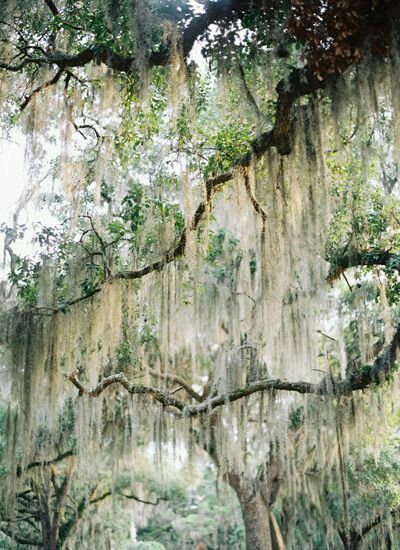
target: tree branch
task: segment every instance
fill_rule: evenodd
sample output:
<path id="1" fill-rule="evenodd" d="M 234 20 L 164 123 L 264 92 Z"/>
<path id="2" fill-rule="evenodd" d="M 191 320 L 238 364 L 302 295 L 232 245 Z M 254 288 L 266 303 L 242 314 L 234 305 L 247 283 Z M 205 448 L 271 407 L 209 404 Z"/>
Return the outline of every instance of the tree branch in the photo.
<path id="1" fill-rule="evenodd" d="M 148 501 L 140 498 L 134 494 L 133 493 L 127 494 L 120 492 L 119 494 L 118 492 L 114 493 L 110 491 L 107 491 L 101 495 L 100 496 L 90 500 L 88 504 L 95 504 L 105 499 L 110 496 L 115 495 L 119 495 L 125 498 L 134 500 L 141 503 L 148 505 L 152 505 L 154 506 L 158 505 L 160 501 L 164 500 L 168 500 L 168 499 L 160 497 L 157 498 L 156 502 Z"/>
<path id="2" fill-rule="evenodd" d="M 277 107 L 277 116 L 275 127 L 271 130 L 262 134 L 253 140 L 247 153 L 233 163 L 231 170 L 220 174 L 206 181 L 206 199 L 199 204 L 190 224 L 185 227 L 179 240 L 162 258 L 140 269 L 119 272 L 108 279 L 108 283 L 121 279 L 139 279 L 153 272 L 160 271 L 168 264 L 176 260 L 184 254 L 186 246 L 187 232 L 196 230 L 205 217 L 216 192 L 226 183 L 231 180 L 238 169 L 248 168 L 253 161 L 261 157 L 269 148 L 276 146 L 281 154 L 287 154 L 291 153 L 290 128 L 286 128 L 286 144 L 283 148 L 284 136 L 284 127 L 290 115 L 292 105 L 297 98 L 312 92 L 325 85 L 315 77 L 310 75 L 306 69 L 294 69 L 288 80 L 281 81 L 278 85 L 282 99 L 286 106 L 285 111 Z M 83 296 L 65 302 L 59 307 L 54 309 L 53 312 L 65 311 L 67 307 L 91 297 L 101 291 L 103 287 L 99 286 Z M 260 206 L 253 195 L 253 206 L 258 208 L 259 213 L 264 217 Z M 281 121 L 280 117 L 284 117 L 286 121 Z M 293 90 L 291 86 L 298 86 Z M 280 101 L 278 96 L 278 107 Z"/>
<path id="3" fill-rule="evenodd" d="M 0 525 L 0 531 L 1 531 L 13 541 L 17 542 L 18 544 L 27 545 L 31 546 L 42 547 L 42 543 L 39 541 L 31 539 L 16 535 L 12 530 Z"/>
<path id="4" fill-rule="evenodd" d="M 249 178 L 248 173 L 249 172 L 245 171 L 244 178 L 244 182 L 246 191 L 249 198 L 253 206 L 255 211 L 259 214 L 263 222 L 265 222 L 267 217 L 265 212 L 257 200 L 251 187 Z"/>
<path id="5" fill-rule="evenodd" d="M 157 498 L 155 502 L 144 500 L 138 497 L 134 494 L 132 493 L 130 494 L 120 493 L 124 498 L 131 499 L 144 504 L 151 505 L 155 506 L 159 504 L 160 500 L 161 501 L 169 500 L 167 498 L 159 497 Z"/>
<path id="6" fill-rule="evenodd" d="M 356 550 L 359 548 L 363 547 L 363 539 L 366 534 L 371 530 L 387 519 L 391 516 L 396 516 L 400 511 L 399 507 L 389 511 L 388 513 L 380 514 L 368 522 L 362 527 L 360 531 L 352 530 L 350 534 L 352 549 Z M 343 531 L 339 530 L 338 533 L 343 543 L 346 536 Z"/>
<path id="7" fill-rule="evenodd" d="M 366 535 L 369 531 L 381 523 L 386 519 L 388 519 L 388 515 L 394 516 L 400 512 L 400 507 L 390 510 L 389 514 L 381 514 L 376 517 L 365 525 L 363 527 L 361 533 L 361 538 Z"/>
<path id="8" fill-rule="evenodd" d="M 328 395 L 332 394 L 339 395 L 347 395 L 354 391 L 365 389 L 372 385 L 377 385 L 386 380 L 390 377 L 398 359 L 400 344 L 400 325 L 399 325 L 390 343 L 382 354 L 378 356 L 372 366 L 363 367 L 352 373 L 345 379 L 340 381 L 335 384 L 330 377 L 323 380 L 319 383 L 311 383 L 302 381 L 296 382 L 277 379 L 261 379 L 223 395 L 214 396 L 197 405 L 191 406 L 181 400 L 176 399 L 169 393 L 150 386 L 131 384 L 123 373 L 114 374 L 103 379 L 92 389 L 85 388 L 77 378 L 77 370 L 66 378 L 79 389 L 79 396 L 84 394 L 90 397 L 97 397 L 109 386 L 117 383 L 121 385 L 131 394 L 149 395 L 163 405 L 175 408 L 185 415 L 193 417 L 201 415 L 226 404 L 259 392 L 268 391 L 282 391 L 295 392 L 303 394 Z"/>
<path id="9" fill-rule="evenodd" d="M 252 107 L 255 113 L 259 125 L 261 123 L 263 116 L 253 95 L 249 87 L 247 82 L 242 64 L 238 63 L 238 67 L 239 73 L 244 89 L 248 102 Z"/>
<path id="10" fill-rule="evenodd" d="M 43 90 L 48 87 L 57 83 L 60 79 L 62 75 L 64 70 L 60 68 L 51 80 L 46 81 L 34 89 L 26 98 L 22 104 L 20 108 L 21 113 L 25 108 L 26 108 L 35 95 Z"/>
<path id="11" fill-rule="evenodd" d="M 196 392 L 191 386 L 191 385 L 182 378 L 171 373 L 163 373 L 159 372 L 152 368 L 148 368 L 149 373 L 153 376 L 157 378 L 170 381 L 177 384 L 183 388 L 189 396 L 196 400 L 196 401 L 201 402 L 204 400 L 203 396 Z"/>
<path id="12" fill-rule="evenodd" d="M 378 266 L 385 266 L 389 265 L 396 269 L 400 269 L 400 254 L 392 253 L 389 251 L 374 251 L 376 252 L 363 251 L 359 252 L 354 250 L 349 250 L 333 265 L 328 275 L 327 282 L 332 283 L 340 277 L 348 268 L 363 266 L 367 267 Z"/>
<path id="13" fill-rule="evenodd" d="M 55 16 L 59 15 L 59 11 L 56 6 L 53 0 L 44 0 L 47 5 L 54 16 Z"/>
<path id="14" fill-rule="evenodd" d="M 111 491 L 107 491 L 98 497 L 94 498 L 89 501 L 89 504 L 95 504 L 99 502 L 112 495 L 113 494 Z"/>
<path id="15" fill-rule="evenodd" d="M 206 197 L 204 201 L 199 204 L 191 221 L 184 229 L 179 239 L 174 246 L 169 249 L 162 258 L 140 269 L 120 272 L 110 276 L 107 282 L 109 284 L 121 279 L 139 279 L 153 272 L 159 272 L 167 265 L 176 260 L 184 254 L 186 246 L 187 232 L 196 230 L 205 217 L 209 207 L 217 190 L 233 177 L 233 172 L 228 172 L 210 179 L 206 183 Z M 65 312 L 66 308 L 80 302 L 92 297 L 103 289 L 103 285 L 95 288 L 86 294 L 74 299 L 65 301 L 57 307 L 50 309 L 50 313 Z"/>
<path id="16" fill-rule="evenodd" d="M 59 462 L 71 456 L 74 456 L 75 452 L 71 449 L 67 451 L 63 453 L 62 453 L 53 459 L 45 461 L 34 461 L 30 463 L 26 466 L 25 470 L 29 470 L 36 467 L 43 467 L 51 465 Z M 19 478 L 22 474 L 22 470 L 20 466 L 19 465 L 17 468 L 17 474 Z"/>

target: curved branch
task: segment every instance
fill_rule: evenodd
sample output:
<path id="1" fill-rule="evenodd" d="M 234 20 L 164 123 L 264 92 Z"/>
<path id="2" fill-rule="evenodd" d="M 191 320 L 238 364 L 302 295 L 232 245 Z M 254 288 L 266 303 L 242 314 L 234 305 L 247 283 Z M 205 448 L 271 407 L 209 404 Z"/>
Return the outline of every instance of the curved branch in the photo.
<path id="1" fill-rule="evenodd" d="M 384 514 L 380 514 L 362 526 L 361 531 L 352 530 L 350 535 L 351 537 L 352 549 L 356 550 L 359 548 L 363 547 L 363 539 L 366 534 L 371 530 L 386 520 L 388 520 L 390 516 L 396 516 L 400 511 L 400 506 Z M 344 540 L 344 535 L 343 531 L 339 530 L 338 533 L 343 542 Z"/>
<path id="2" fill-rule="evenodd" d="M 79 396 L 84 394 L 90 397 L 97 397 L 109 386 L 117 383 L 121 385 L 131 394 L 149 395 L 163 405 L 175 408 L 185 415 L 193 417 L 201 415 L 228 403 L 233 402 L 256 393 L 266 391 L 282 391 L 295 392 L 303 394 L 328 395 L 334 394 L 339 395 L 347 395 L 354 391 L 365 389 L 373 385 L 378 385 L 388 379 L 396 367 L 396 363 L 398 359 L 400 344 L 400 326 L 399 324 L 391 342 L 381 355 L 377 357 L 373 365 L 369 367 L 363 367 L 352 373 L 345 379 L 335 383 L 329 378 L 324 379 L 319 383 L 311 383 L 303 381 L 295 382 L 277 379 L 261 379 L 225 394 L 212 397 L 197 405 L 192 406 L 188 405 L 183 401 L 175 398 L 170 394 L 151 386 L 131 384 L 123 373 L 114 374 L 103 379 L 92 389 L 85 388 L 77 378 L 77 370 L 66 378 L 79 389 Z"/>
<path id="3" fill-rule="evenodd" d="M 388 515 L 393 516 L 394 516 L 400 512 L 400 507 L 399 507 L 392 510 L 390 510 L 389 514 L 381 514 L 376 517 L 365 525 L 363 527 L 361 533 L 361 538 L 366 535 L 369 531 L 381 523 L 386 519 L 388 519 Z"/>
<path id="4" fill-rule="evenodd" d="M 161 501 L 169 500 L 167 498 L 159 497 L 157 498 L 155 502 L 145 500 L 138 497 L 134 494 L 132 493 L 130 494 L 120 493 L 124 498 L 131 499 L 144 504 L 151 505 L 155 506 L 159 504 L 160 500 Z"/>
<path id="5" fill-rule="evenodd" d="M 388 379 L 396 369 L 399 358 L 400 338 L 400 324 L 396 330 L 389 345 L 384 350 L 375 360 L 372 366 L 368 367 L 362 367 L 353 372 L 344 380 L 338 383 L 338 390 L 343 393 L 358 390 L 362 390 L 372 385 L 378 385 Z"/>
<path id="6" fill-rule="evenodd" d="M 267 217 L 266 213 L 261 206 L 257 200 L 253 191 L 251 187 L 249 177 L 247 171 L 246 171 L 244 175 L 244 182 L 246 191 L 249 198 L 253 206 L 255 211 L 259 214 L 263 222 L 265 222 Z"/>
<path id="7" fill-rule="evenodd" d="M 64 71 L 61 67 L 57 72 L 52 78 L 38 86 L 28 95 L 22 104 L 20 108 L 21 113 L 25 108 L 26 108 L 35 95 L 39 93 L 46 88 L 51 86 L 57 83 L 60 79 Z"/>
<path id="8" fill-rule="evenodd" d="M 113 275 L 108 278 L 107 284 L 111 284 L 116 281 L 122 279 L 139 279 L 151 273 L 161 271 L 165 266 L 181 257 L 185 251 L 187 239 L 187 232 L 196 230 L 205 217 L 207 212 L 216 192 L 227 182 L 233 177 L 233 172 L 228 172 L 210 179 L 206 183 L 206 199 L 199 204 L 190 223 L 185 227 L 179 239 L 174 246 L 169 249 L 162 258 L 142 268 L 136 270 L 122 271 Z M 50 313 L 65 312 L 68 307 L 92 297 L 102 291 L 105 286 L 102 285 L 79 297 L 64 302 L 55 308 L 50 308 Z"/>
<path id="9" fill-rule="evenodd" d="M 169 500 L 166 498 L 158 497 L 155 502 L 142 499 L 133 493 L 127 494 L 121 492 L 119 493 L 114 493 L 111 491 L 107 491 L 98 497 L 94 498 L 89 501 L 89 504 L 95 504 L 105 499 L 110 496 L 115 495 L 119 495 L 125 498 L 134 500 L 143 504 L 155 506 L 159 504 L 159 502 L 165 500 Z"/>
<path id="10" fill-rule="evenodd" d="M 256 116 L 259 125 L 261 123 L 263 116 L 253 95 L 247 82 L 244 70 L 242 64 L 238 62 L 238 68 L 239 74 L 246 96 L 248 102 L 252 107 Z"/>
<path id="11" fill-rule="evenodd" d="M 211 203 L 217 190 L 225 183 L 233 178 L 233 172 L 227 172 L 206 181 L 206 195 L 205 200 L 201 202 L 198 206 L 190 223 L 184 229 L 180 238 L 174 246 L 165 254 L 163 258 L 141 269 L 137 270 L 120 272 L 110 279 L 135 279 L 140 278 L 154 271 L 160 271 L 168 264 L 182 256 L 185 252 L 187 241 L 187 232 L 196 230 L 205 217 Z"/>
<path id="12" fill-rule="evenodd" d="M 389 251 L 374 251 L 376 252 L 363 251 L 359 252 L 354 250 L 349 250 L 334 265 L 331 269 L 326 280 L 330 283 L 332 283 L 336 280 L 349 268 L 362 266 L 366 267 L 379 266 L 390 266 L 397 269 L 400 269 L 400 254 L 392 253 Z"/>
<path id="13" fill-rule="evenodd" d="M 35 461 L 28 463 L 28 464 L 25 468 L 25 470 L 29 470 L 36 467 L 43 467 L 51 465 L 59 462 L 67 458 L 75 455 L 75 452 L 71 449 L 67 451 L 63 453 L 62 453 L 53 459 L 41 461 Z M 21 467 L 19 465 L 17 468 L 17 476 L 19 477 L 21 476 L 23 471 Z"/>
<path id="14" fill-rule="evenodd" d="M 161 271 L 166 265 L 176 260 L 184 254 L 186 246 L 187 232 L 196 230 L 204 219 L 215 194 L 222 186 L 233 178 L 237 169 L 248 168 L 252 162 L 265 154 L 268 149 L 275 146 L 281 154 L 289 154 L 291 150 L 290 128 L 286 128 L 286 144 L 283 148 L 283 127 L 286 123 L 278 117 L 290 117 L 291 109 L 295 99 L 321 88 L 326 84 L 318 80 L 305 69 L 294 69 L 288 80 L 281 81 L 278 85 L 277 89 L 282 96 L 285 106 L 285 110 L 279 109 L 280 101 L 278 96 L 277 118 L 274 129 L 263 133 L 252 141 L 247 152 L 233 163 L 231 170 L 220 174 L 206 181 L 206 199 L 199 204 L 190 224 L 185 227 L 179 240 L 162 258 L 140 269 L 120 272 L 110 277 L 108 283 L 121 279 L 139 279 L 153 272 Z M 53 313 L 64 312 L 67 307 L 87 299 L 100 292 L 103 287 L 99 286 L 83 296 L 65 302 L 52 310 Z M 253 195 L 254 200 L 253 205 L 258 207 L 260 215 L 265 219 L 260 206 Z M 281 115 L 278 116 L 278 109 Z"/>

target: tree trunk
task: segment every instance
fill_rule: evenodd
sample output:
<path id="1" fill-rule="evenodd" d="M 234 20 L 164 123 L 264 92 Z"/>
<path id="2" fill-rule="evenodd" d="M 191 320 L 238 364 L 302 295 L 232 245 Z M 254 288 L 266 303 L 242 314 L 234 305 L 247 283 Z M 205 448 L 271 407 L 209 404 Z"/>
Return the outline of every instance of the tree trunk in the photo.
<path id="1" fill-rule="evenodd" d="M 50 549 L 51 533 L 51 524 L 49 506 L 48 497 L 47 493 L 39 493 L 38 498 L 39 498 L 40 508 L 39 513 L 40 517 L 41 531 L 43 546 L 43 548 Z"/>
<path id="2" fill-rule="evenodd" d="M 224 478 L 235 492 L 238 498 L 240 504 L 245 527 L 246 545 L 246 550 L 273 550 L 271 537 L 270 518 L 270 507 L 271 497 L 275 498 L 279 485 L 279 476 L 275 473 L 276 467 L 274 467 L 274 472 L 272 476 L 270 475 L 271 484 L 265 480 L 254 480 L 242 474 L 236 473 L 232 471 L 224 474 Z M 219 412 L 214 412 L 209 419 L 210 439 L 209 443 L 203 447 L 208 453 L 220 471 L 220 465 L 217 451 L 218 447 L 217 442 L 217 436 L 215 430 L 218 420 Z M 278 547 L 274 544 L 274 550 Z"/>
<path id="3" fill-rule="evenodd" d="M 55 550 L 58 548 L 59 538 L 59 524 L 55 524 L 52 529 L 51 534 L 49 549 L 50 550 Z"/>
<path id="4" fill-rule="evenodd" d="M 269 509 L 263 498 L 260 488 L 257 488 L 253 480 L 230 473 L 227 477 L 230 485 L 236 493 L 240 503 L 245 526 L 246 540 L 246 550 L 272 550 Z"/>

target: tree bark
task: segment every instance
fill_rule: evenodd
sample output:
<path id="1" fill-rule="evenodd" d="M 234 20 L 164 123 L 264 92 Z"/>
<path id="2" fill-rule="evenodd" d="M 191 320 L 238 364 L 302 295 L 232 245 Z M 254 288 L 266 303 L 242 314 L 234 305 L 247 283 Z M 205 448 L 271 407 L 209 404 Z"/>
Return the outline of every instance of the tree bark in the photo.
<path id="1" fill-rule="evenodd" d="M 43 548 L 50 548 L 51 536 L 51 526 L 50 513 L 49 506 L 48 495 L 45 491 L 43 494 L 38 495 L 40 506 L 40 510 L 39 512 L 40 516 L 41 532 L 43 544 Z"/>
<path id="2" fill-rule="evenodd" d="M 246 550 L 272 550 L 270 523 L 269 506 L 266 504 L 260 489 L 253 480 L 230 472 L 227 476 L 229 484 L 235 492 L 240 502 L 245 527 L 246 539 Z"/>
<path id="3" fill-rule="evenodd" d="M 265 478 L 256 480 L 241 473 L 230 471 L 223 475 L 224 479 L 235 492 L 239 501 L 245 526 L 246 546 L 246 550 L 275 550 L 277 546 L 272 546 L 270 519 L 270 508 L 271 496 L 274 500 L 279 487 L 279 464 L 275 460 L 274 467 L 270 472 L 269 481 Z M 202 448 L 205 449 L 220 471 L 220 464 L 218 457 L 217 434 L 216 436 L 215 428 L 218 422 L 219 414 L 217 410 L 210 416 L 210 442 Z"/>

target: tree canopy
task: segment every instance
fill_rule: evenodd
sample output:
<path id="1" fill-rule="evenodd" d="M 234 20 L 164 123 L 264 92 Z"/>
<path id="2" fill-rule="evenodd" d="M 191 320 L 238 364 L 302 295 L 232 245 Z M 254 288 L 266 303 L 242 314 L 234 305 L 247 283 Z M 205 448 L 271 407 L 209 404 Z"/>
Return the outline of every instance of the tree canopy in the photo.
<path id="1" fill-rule="evenodd" d="M 141 0 L 1 0 L 0 90 L 2 139 L 25 143 L 25 187 L 13 211 L 0 227 L 5 249 L 0 334 L 3 386 L 0 421 L 1 492 L 0 525 L 5 547 L 82 548 L 216 548 L 386 548 L 399 543 L 398 431 L 399 423 L 397 363 L 400 343 L 400 206 L 398 185 L 400 133 L 400 6 L 390 1 L 221 0 L 201 2 Z M 217 495 L 212 483 L 216 478 L 231 487 Z"/>

